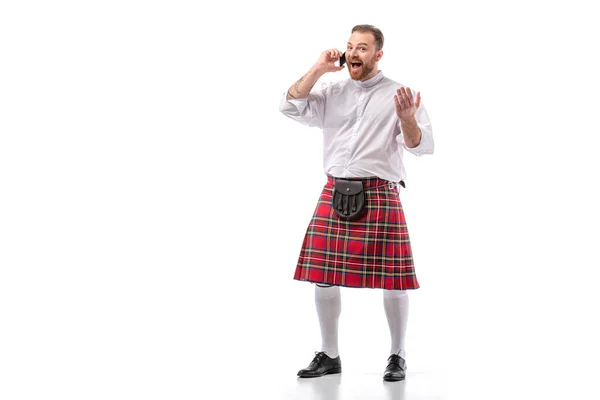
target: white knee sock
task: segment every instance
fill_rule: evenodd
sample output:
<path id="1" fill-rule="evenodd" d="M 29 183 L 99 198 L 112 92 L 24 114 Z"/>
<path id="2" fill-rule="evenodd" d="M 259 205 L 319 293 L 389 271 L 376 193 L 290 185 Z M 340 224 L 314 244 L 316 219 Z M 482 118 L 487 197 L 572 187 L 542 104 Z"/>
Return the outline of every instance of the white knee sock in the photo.
<path id="1" fill-rule="evenodd" d="M 338 350 L 338 323 L 341 312 L 341 296 L 339 286 L 325 287 L 320 287 L 315 284 L 315 302 L 320 326 L 322 341 L 322 346 L 321 351 L 324 351 L 330 358 L 335 358 L 339 355 Z"/>
<path id="2" fill-rule="evenodd" d="M 408 317 L 409 300 L 406 290 L 383 290 L 383 295 L 384 307 L 391 335 L 391 347 L 390 354 L 397 354 L 404 358 L 405 358 L 405 336 Z"/>

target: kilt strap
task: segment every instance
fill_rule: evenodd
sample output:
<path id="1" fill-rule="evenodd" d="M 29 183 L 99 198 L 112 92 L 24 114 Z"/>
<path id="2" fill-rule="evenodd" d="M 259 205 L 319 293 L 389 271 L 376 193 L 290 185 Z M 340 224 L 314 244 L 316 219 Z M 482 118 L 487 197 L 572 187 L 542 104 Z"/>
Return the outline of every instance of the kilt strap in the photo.
<path id="1" fill-rule="evenodd" d="M 360 178 L 352 177 L 345 178 L 343 177 L 335 177 L 331 175 L 328 175 L 329 184 L 334 185 L 336 179 L 351 181 L 362 181 L 364 184 L 364 190 L 376 189 L 379 188 L 388 187 L 389 189 L 393 189 L 401 186 L 404 188 L 406 188 L 404 180 L 397 182 L 390 181 L 376 177 L 377 176 Z M 374 183 L 385 182 L 385 183 L 374 186 L 368 186 L 370 182 Z"/>

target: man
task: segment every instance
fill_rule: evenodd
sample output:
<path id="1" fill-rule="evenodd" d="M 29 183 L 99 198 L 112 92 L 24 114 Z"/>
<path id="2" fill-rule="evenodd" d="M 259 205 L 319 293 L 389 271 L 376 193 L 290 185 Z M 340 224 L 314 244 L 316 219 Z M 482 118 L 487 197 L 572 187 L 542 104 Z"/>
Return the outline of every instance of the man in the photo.
<path id="1" fill-rule="evenodd" d="M 402 160 L 404 149 L 417 156 L 433 153 L 434 146 L 431 125 L 419 94 L 384 76 L 377 66 L 383 55 L 383 33 L 373 25 L 357 25 L 352 30 L 345 54 L 335 48 L 323 52 L 314 66 L 281 97 L 280 112 L 304 125 L 321 128 L 323 135 L 323 165 L 327 181 L 307 230 L 293 279 L 315 283 L 315 300 L 322 338 L 322 347 L 308 366 L 297 373 L 302 378 L 316 377 L 341 372 L 341 361 L 338 351 L 338 322 L 341 310 L 340 286 L 383 289 L 383 304 L 391 335 L 391 349 L 384 375 L 386 381 L 405 380 L 406 368 L 404 343 L 408 313 L 408 290 L 419 287 L 414 267 L 410 242 L 399 194 L 398 184 L 404 187 L 405 171 Z M 341 71 L 347 66 L 335 64 L 343 55 L 346 59 L 350 78 L 340 82 L 324 83 L 320 89 L 312 88 L 325 73 Z"/>

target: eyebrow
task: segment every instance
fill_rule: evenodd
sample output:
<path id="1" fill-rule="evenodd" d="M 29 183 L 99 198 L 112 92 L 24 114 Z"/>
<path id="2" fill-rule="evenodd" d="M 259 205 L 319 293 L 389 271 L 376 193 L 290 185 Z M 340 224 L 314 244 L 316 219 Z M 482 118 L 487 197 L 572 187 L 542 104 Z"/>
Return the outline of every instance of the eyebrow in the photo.
<path id="1" fill-rule="evenodd" d="M 367 43 L 361 42 L 362 43 L 358 43 L 357 46 L 362 45 L 368 46 L 368 45 Z M 351 45 L 353 44 L 349 42 L 346 44 Z"/>

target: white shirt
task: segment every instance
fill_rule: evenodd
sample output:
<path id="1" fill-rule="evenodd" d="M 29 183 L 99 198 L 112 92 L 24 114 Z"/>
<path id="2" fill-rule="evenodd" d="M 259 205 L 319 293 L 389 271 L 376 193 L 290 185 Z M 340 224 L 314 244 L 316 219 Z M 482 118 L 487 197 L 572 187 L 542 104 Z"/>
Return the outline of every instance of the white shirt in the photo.
<path id="1" fill-rule="evenodd" d="M 434 144 L 430 121 L 422 101 L 414 116 L 421 131 L 421 140 L 418 146 L 411 148 L 405 146 L 400 123 L 395 111 L 394 94 L 402 85 L 384 76 L 381 70 L 376 75 L 365 81 L 357 81 L 349 78 L 340 82 L 322 83 L 320 90 L 313 88 L 307 98 L 286 100 L 286 92 L 282 97 L 279 109 L 285 115 L 307 126 L 322 128 L 323 134 L 323 166 L 325 173 L 337 177 L 361 177 L 376 176 L 396 183 L 407 178 L 403 162 L 403 153 L 404 149 L 418 156 L 425 154 L 433 154 Z"/>

